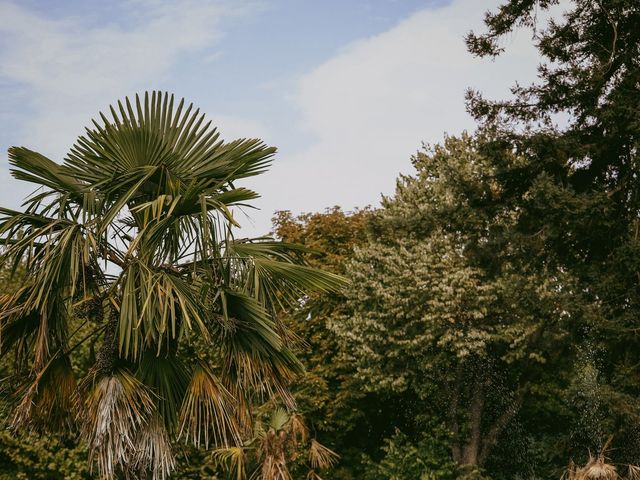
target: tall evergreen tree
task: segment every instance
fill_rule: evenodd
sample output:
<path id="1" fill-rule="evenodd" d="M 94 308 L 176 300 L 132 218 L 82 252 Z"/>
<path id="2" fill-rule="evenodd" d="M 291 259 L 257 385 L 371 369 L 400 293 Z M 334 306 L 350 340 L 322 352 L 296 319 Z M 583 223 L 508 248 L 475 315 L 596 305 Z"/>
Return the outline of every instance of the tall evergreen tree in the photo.
<path id="1" fill-rule="evenodd" d="M 540 12 L 554 7 L 559 2 L 543 0 L 518 1 L 511 0 L 485 16 L 486 32 L 468 34 L 467 41 L 471 53 L 483 57 L 500 55 L 503 38 L 516 28 L 532 28 L 534 41 L 542 58 L 537 82 L 531 86 L 514 86 L 512 99 L 492 101 L 475 92 L 469 92 L 469 107 L 484 129 L 494 132 L 495 140 L 486 148 L 513 149 L 527 160 L 516 169 L 497 160 L 498 174 L 512 198 L 522 200 L 522 216 L 517 229 L 523 234 L 540 238 L 540 258 L 554 257 L 557 263 L 579 281 L 579 292 L 591 303 L 590 319 L 576 325 L 574 345 L 584 359 L 589 358 L 598 380 L 598 423 L 603 424 L 590 435 L 591 448 L 595 449 L 606 437 L 606 430 L 616 434 L 612 449 L 619 457 L 638 461 L 635 405 L 640 394 L 637 369 L 639 346 L 636 333 L 640 316 L 640 169 L 638 153 L 640 142 L 640 4 L 633 0 L 579 0 L 561 5 L 566 12 L 539 24 Z"/>

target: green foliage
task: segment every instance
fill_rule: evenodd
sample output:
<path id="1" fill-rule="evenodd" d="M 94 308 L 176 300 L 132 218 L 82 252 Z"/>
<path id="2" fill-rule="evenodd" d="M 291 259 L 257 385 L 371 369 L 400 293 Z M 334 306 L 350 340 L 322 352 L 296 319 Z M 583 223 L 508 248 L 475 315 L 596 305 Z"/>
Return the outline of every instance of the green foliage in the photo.
<path id="1" fill-rule="evenodd" d="M 395 197 L 386 199 L 371 221 L 369 243 L 357 249 L 346 271 L 352 283 L 347 302 L 353 313 L 331 324 L 343 342 L 345 355 L 357 369 L 356 376 L 368 391 L 415 394 L 417 415 L 440 418 L 450 431 L 450 456 L 459 464 L 486 465 L 508 426 L 516 419 L 526 397 L 537 388 L 542 375 L 568 361 L 568 357 L 558 355 L 566 349 L 572 323 L 582 318 L 584 307 L 574 289 L 575 280 L 549 259 L 542 265 L 532 262 L 538 253 L 536 242 L 518 232 L 521 209 L 504 198 L 504 187 L 496 174 L 490 158 L 481 150 L 484 138 L 448 138 L 443 145 L 420 153 L 413 159 L 418 175 L 399 179 Z M 511 154 L 510 164 L 518 165 L 523 159 Z M 412 428 L 420 430 L 419 420 Z"/>
<path id="2" fill-rule="evenodd" d="M 377 463 L 369 460 L 363 480 L 377 480 L 382 478 L 390 480 L 452 480 L 456 478 L 457 467 L 454 462 L 448 459 L 449 455 L 447 442 L 432 435 L 421 437 L 415 444 L 404 434 L 397 430 L 392 437 L 386 440 L 383 449 L 383 457 Z"/>
<path id="3" fill-rule="evenodd" d="M 366 398 L 362 388 L 353 376 L 353 366 L 343 358 L 335 335 L 327 325 L 332 320 L 349 314 L 342 294 L 311 294 L 299 308 L 285 312 L 283 319 L 302 340 L 296 352 L 305 366 L 306 374 L 295 384 L 294 393 L 299 410 L 323 443 L 340 454 L 338 465 L 331 471 L 331 478 L 357 478 L 362 469 L 361 453 L 366 452 L 376 453 L 379 433 L 371 434 L 379 429 L 375 417 L 379 416 L 378 424 L 388 429 L 387 421 L 380 416 L 380 400 L 370 396 Z M 296 217 L 289 212 L 278 212 L 273 220 L 275 234 L 285 242 L 298 243 L 308 248 L 305 258 L 310 265 L 343 275 L 348 259 L 352 256 L 354 247 L 366 241 L 365 226 L 371 212 L 366 209 L 347 214 L 336 207 L 322 213 L 306 214 Z"/>
<path id="4" fill-rule="evenodd" d="M 93 478 L 86 461 L 87 455 L 86 448 L 77 446 L 75 442 L 58 437 L 54 438 L 34 436 L 35 435 L 17 437 L 4 431 L 0 436 L 0 480 L 7 480 L 15 479 L 24 480 L 81 480 Z"/>

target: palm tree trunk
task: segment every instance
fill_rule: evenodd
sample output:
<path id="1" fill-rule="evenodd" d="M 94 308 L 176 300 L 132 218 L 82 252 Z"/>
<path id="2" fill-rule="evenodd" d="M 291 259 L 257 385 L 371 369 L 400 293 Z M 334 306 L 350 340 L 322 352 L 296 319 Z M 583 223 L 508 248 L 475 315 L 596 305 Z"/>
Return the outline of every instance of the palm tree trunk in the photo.
<path id="1" fill-rule="evenodd" d="M 109 316 L 103 338 L 103 342 L 96 357 L 96 361 L 93 368 L 96 374 L 111 375 L 115 369 L 118 356 L 118 336 L 119 312 L 111 305 Z"/>

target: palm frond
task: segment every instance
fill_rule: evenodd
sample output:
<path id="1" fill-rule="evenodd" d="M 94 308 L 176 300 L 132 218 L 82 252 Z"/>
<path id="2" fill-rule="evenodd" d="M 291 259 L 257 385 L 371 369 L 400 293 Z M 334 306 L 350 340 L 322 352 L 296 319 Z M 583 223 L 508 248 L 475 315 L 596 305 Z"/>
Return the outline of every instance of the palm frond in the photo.
<path id="1" fill-rule="evenodd" d="M 9 149 L 9 163 L 14 167 L 11 171 L 12 175 L 17 179 L 45 186 L 55 191 L 62 193 L 70 193 L 79 194 L 85 187 L 85 185 L 61 166 L 43 155 L 23 147 L 13 147 Z"/>
<path id="2" fill-rule="evenodd" d="M 12 294 L 4 295 L 0 298 L 0 358 L 4 357 L 9 351 L 13 350 L 19 362 L 25 360 L 32 350 L 34 339 L 38 331 L 40 324 L 40 317 L 39 313 L 33 310 L 25 303 L 25 299 L 29 294 L 29 289 L 23 286 Z"/>
<path id="3" fill-rule="evenodd" d="M 170 439 L 162 418 L 155 416 L 138 431 L 134 444 L 134 449 L 135 455 L 132 467 L 134 471 L 141 472 L 150 472 L 152 480 L 166 480 L 175 467 L 176 462 L 173 454 Z"/>
<path id="4" fill-rule="evenodd" d="M 20 266 L 29 272 L 29 276 L 21 281 L 22 285 L 9 301 L 0 305 L 0 317 L 4 317 L 16 327 L 28 318 L 33 320 L 37 317 L 38 326 L 35 349 L 35 367 L 39 370 L 49 356 L 51 345 L 61 348 L 65 346 L 67 325 L 74 297 L 86 296 L 104 281 L 97 263 L 96 253 L 98 246 L 94 237 L 81 225 L 72 220 L 48 217 L 44 215 L 11 211 L 4 209 L 0 214 L 5 214 L 0 220 L 0 234 L 7 246 L 0 256 L 0 262 L 11 265 L 11 270 L 15 271 Z"/>
<path id="5" fill-rule="evenodd" d="M 295 305 L 307 294 L 311 292 L 321 292 L 328 293 L 341 291 L 347 284 L 346 279 L 338 275 L 312 268 L 302 264 L 299 255 L 307 251 L 294 245 L 266 240 L 253 241 L 241 240 L 228 242 L 226 253 L 239 259 L 247 264 L 246 269 L 245 287 L 248 293 L 258 298 L 264 303 L 272 307 L 279 306 L 284 309 L 285 304 Z"/>
<path id="6" fill-rule="evenodd" d="M 274 323 L 258 301 L 244 294 L 227 290 L 223 294 L 225 308 L 225 317 L 232 322 L 233 328 L 228 330 L 220 339 L 224 358 L 224 371 L 229 380 L 232 393 L 247 391 L 254 391 L 262 398 L 269 397 L 277 393 L 291 408 L 295 403 L 287 387 L 304 369 L 301 363 L 283 343 L 279 335 L 274 331 Z"/>
<path id="7" fill-rule="evenodd" d="M 174 97 L 160 92 L 145 93 L 144 100 L 136 95 L 134 104 L 126 97 L 124 105 L 118 101 L 118 110 L 110 108 L 111 119 L 100 113 L 101 123 L 94 121 L 94 129 L 87 129 L 86 136 L 81 137 L 72 149 L 65 163 L 74 176 L 91 185 L 97 185 L 123 172 L 142 166 L 166 166 L 171 175 L 185 183 L 191 179 L 230 180 L 259 174 L 267 168 L 275 151 L 256 139 L 242 139 L 226 144 L 220 141 L 216 130 L 210 128 L 210 122 L 204 123 L 204 116 L 191 104 L 184 110 L 184 99 L 174 109 Z"/>
<path id="8" fill-rule="evenodd" d="M 269 420 L 269 427 L 276 431 L 283 429 L 288 422 L 289 422 L 290 418 L 287 412 L 283 408 L 277 407 L 279 408 L 274 409 Z"/>
<path id="9" fill-rule="evenodd" d="M 14 411 L 11 425 L 13 429 L 28 428 L 36 428 L 51 431 L 70 425 L 73 404 L 72 399 L 77 387 L 76 381 L 68 355 L 57 354 L 38 372 L 17 392 L 20 400 Z"/>
<path id="10" fill-rule="evenodd" d="M 141 360 L 136 375 L 141 382 L 155 394 L 157 417 L 161 419 L 163 426 L 171 431 L 177 427 L 179 412 L 189 381 L 189 372 L 179 357 L 172 353 L 157 355 L 151 351 L 146 351 Z"/>
<path id="11" fill-rule="evenodd" d="M 37 295 L 29 300 L 36 308 L 40 307 L 46 298 L 50 296 L 53 288 L 68 288 L 70 297 L 75 295 L 78 288 L 86 288 L 89 275 L 87 269 L 95 265 L 95 259 L 98 243 L 94 236 L 81 224 L 69 219 L 48 217 L 44 215 L 31 213 L 22 213 L 2 208 L 0 212 L 0 240 L 6 247 L 0 256 L 0 261 L 4 264 L 10 263 L 14 270 L 22 261 L 31 274 L 30 282 L 38 286 L 33 290 Z"/>
<path id="12" fill-rule="evenodd" d="M 291 438 L 295 449 L 299 444 L 303 444 L 307 441 L 308 431 L 306 425 L 302 416 L 298 413 L 292 413 L 289 420 L 290 424 Z"/>
<path id="13" fill-rule="evenodd" d="M 640 466 L 634 465 L 628 465 L 628 469 L 627 478 L 629 480 L 640 480 Z"/>
<path id="14" fill-rule="evenodd" d="M 307 472 L 306 480 L 324 480 L 317 472 L 313 470 L 309 470 L 308 474 Z"/>
<path id="15" fill-rule="evenodd" d="M 25 285 L 12 295 L 4 297 L 0 305 L 0 356 L 4 356 L 12 347 L 19 361 L 25 363 L 29 358 L 32 363 L 31 368 L 36 372 L 41 372 L 57 351 L 65 349 L 67 341 L 67 328 L 69 313 L 64 301 L 57 295 L 47 299 L 47 304 L 38 311 L 32 307 L 29 301 L 33 294 L 34 287 L 30 285 Z"/>
<path id="16" fill-rule="evenodd" d="M 135 441 L 139 432 L 149 421 L 154 410 L 154 405 L 151 394 L 143 384 L 125 370 L 119 370 L 110 375 L 104 376 L 91 385 L 91 379 L 84 380 L 88 391 L 86 397 L 79 399 L 78 420 L 81 425 L 81 436 L 90 448 L 90 460 L 96 463 L 100 474 L 107 479 L 114 478 L 119 468 L 127 470 L 127 466 L 135 451 Z"/>
<path id="17" fill-rule="evenodd" d="M 197 446 L 204 445 L 206 449 L 211 444 L 225 447 L 240 444 L 240 430 L 236 418 L 237 403 L 221 382 L 210 370 L 206 365 L 199 363 L 193 370 L 180 413 L 181 424 L 180 435 Z"/>
<path id="18" fill-rule="evenodd" d="M 246 480 L 246 453 L 244 448 L 240 446 L 215 449 L 212 455 L 215 465 L 221 467 L 230 473 L 235 475 L 236 480 Z"/>
<path id="19" fill-rule="evenodd" d="M 309 460 L 310 464 L 313 469 L 326 469 L 334 465 L 335 465 L 340 456 L 320 443 L 315 439 L 311 439 L 309 450 Z"/>
<path id="20" fill-rule="evenodd" d="M 209 339 L 209 331 L 205 323 L 205 317 L 201 304 L 192 288 L 180 277 L 164 271 L 153 270 L 141 262 L 131 262 L 121 274 L 119 282 L 122 287 L 122 305 L 119 326 L 119 351 L 126 358 L 137 359 L 143 349 L 151 345 L 155 346 L 159 354 L 162 345 L 177 340 L 182 328 L 197 329 L 204 339 Z"/>

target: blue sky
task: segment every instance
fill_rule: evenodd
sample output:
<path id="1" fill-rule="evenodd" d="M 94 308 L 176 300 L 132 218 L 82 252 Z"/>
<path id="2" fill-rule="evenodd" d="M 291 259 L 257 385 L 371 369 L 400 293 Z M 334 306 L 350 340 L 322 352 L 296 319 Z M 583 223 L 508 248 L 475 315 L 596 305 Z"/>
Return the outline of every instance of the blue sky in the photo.
<path id="1" fill-rule="evenodd" d="M 0 1 L 0 149 L 5 152 L 10 145 L 24 145 L 59 161 L 95 114 L 123 96 L 153 89 L 168 90 L 200 106 L 219 127 L 224 138 L 259 137 L 280 149 L 271 171 L 248 182 L 264 196 L 256 203 L 260 210 L 248 212 L 252 220 L 241 218 L 245 235 L 267 233 L 274 210 L 315 211 L 338 204 L 347 209 L 378 203 L 381 194 L 392 194 L 398 172 L 410 173 L 410 156 L 425 142 L 440 142 L 445 132 L 453 135 L 474 127 L 463 105 L 465 87 L 479 88 L 490 96 L 504 97 L 515 80 L 527 82 L 534 78 L 537 58 L 525 33 L 507 39 L 508 55 L 495 61 L 473 59 L 464 49 L 463 34 L 480 26 L 484 11 L 496 5 L 496 0 L 324 0 L 259 0 L 253 1 L 185 0 L 178 1 L 128 0 L 117 2 L 43 0 Z M 16 207 L 30 188 L 10 178 L 5 154 L 0 162 L 0 205 Z"/>

